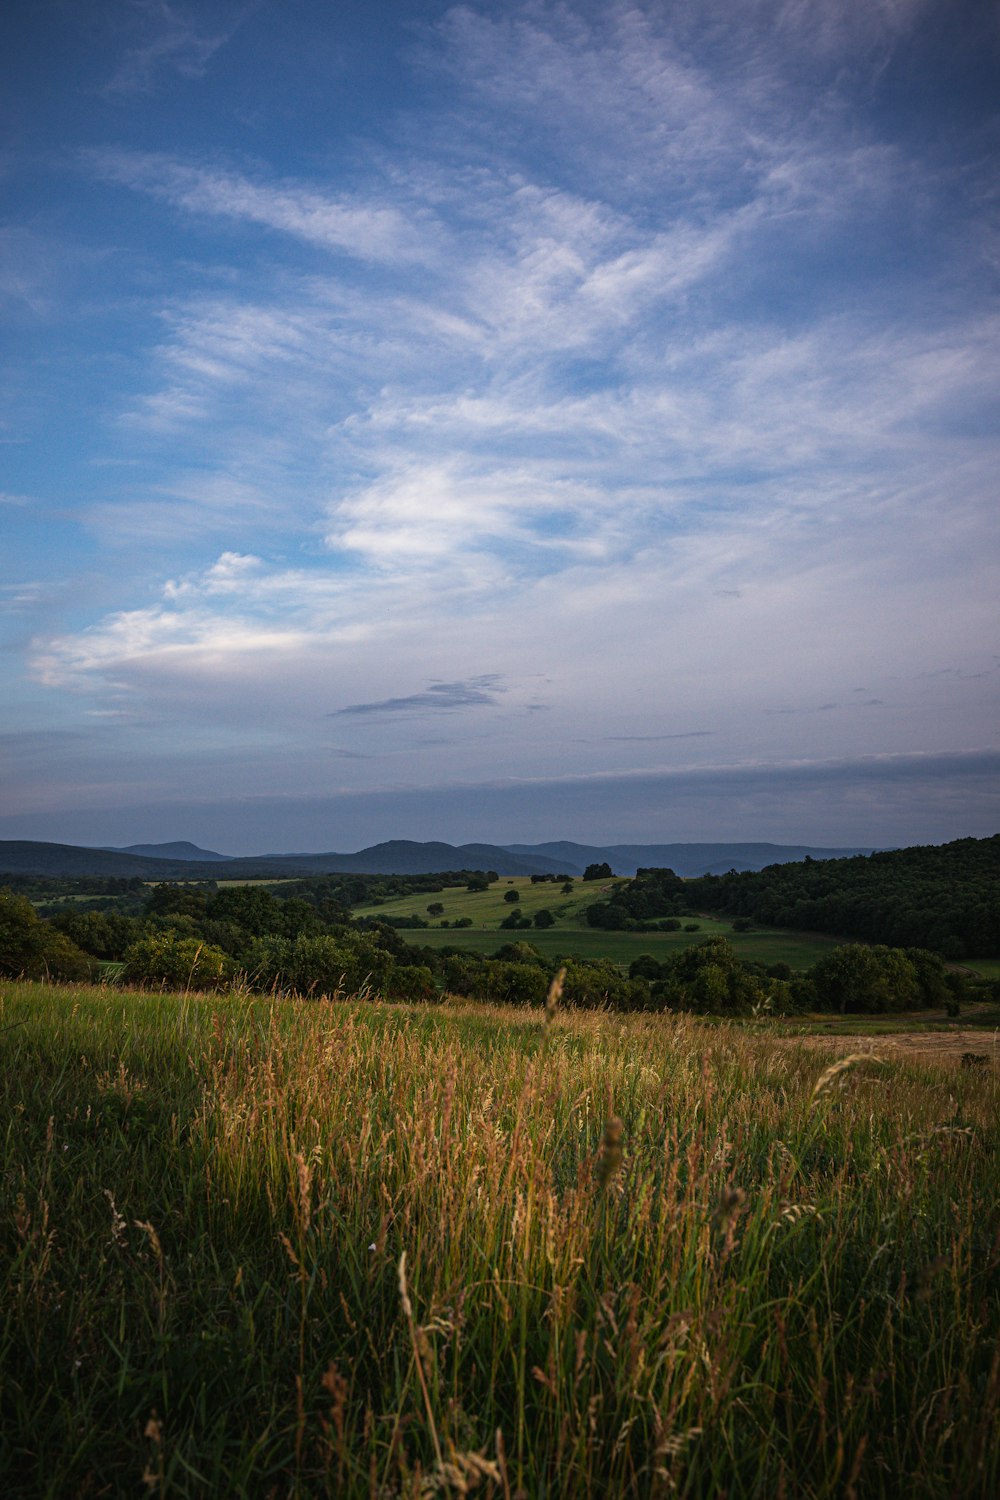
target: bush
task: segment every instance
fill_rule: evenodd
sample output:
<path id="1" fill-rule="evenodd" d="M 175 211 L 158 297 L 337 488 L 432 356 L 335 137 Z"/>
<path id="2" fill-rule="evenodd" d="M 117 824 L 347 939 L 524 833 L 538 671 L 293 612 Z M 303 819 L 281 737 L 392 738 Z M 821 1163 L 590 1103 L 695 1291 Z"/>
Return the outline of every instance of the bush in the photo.
<path id="1" fill-rule="evenodd" d="M 184 937 L 172 929 L 148 933 L 127 949 L 124 956 L 123 979 L 128 983 L 180 989 L 212 989 L 232 977 L 234 967 L 232 961 L 222 950 L 195 937 Z"/>
<path id="2" fill-rule="evenodd" d="M 626 1011 L 649 1009 L 651 1001 L 649 984 L 642 978 L 624 978 L 615 964 L 605 961 L 588 962 L 572 962 L 567 965 L 562 998 L 566 1004 L 589 1008 L 605 1008 Z"/>
<path id="3" fill-rule="evenodd" d="M 486 960 L 481 966 L 475 979 L 472 991 L 476 998 L 501 1003 L 543 1005 L 548 989 L 548 975 L 546 970 L 535 964 Z"/>
<path id="4" fill-rule="evenodd" d="M 532 963 L 548 967 L 548 961 L 543 958 L 539 950 L 529 942 L 525 940 L 506 942 L 491 955 L 491 959 L 514 963 Z"/>
<path id="5" fill-rule="evenodd" d="M 339 990 L 347 994 L 357 994 L 367 991 L 382 993 L 386 991 L 395 962 L 392 954 L 379 944 L 378 934 L 348 930 L 335 935 L 299 936 L 292 950 L 290 979 L 293 987 L 303 994 L 332 994 Z"/>
<path id="6" fill-rule="evenodd" d="M 517 889 L 513 888 L 505 891 L 503 898 L 505 903 L 514 904 L 520 902 L 520 895 Z"/>
<path id="7" fill-rule="evenodd" d="M 435 997 L 433 975 L 430 968 L 422 965 L 396 965 L 392 970 L 387 986 L 388 994 L 394 999 L 413 1002 L 427 1001 Z"/>

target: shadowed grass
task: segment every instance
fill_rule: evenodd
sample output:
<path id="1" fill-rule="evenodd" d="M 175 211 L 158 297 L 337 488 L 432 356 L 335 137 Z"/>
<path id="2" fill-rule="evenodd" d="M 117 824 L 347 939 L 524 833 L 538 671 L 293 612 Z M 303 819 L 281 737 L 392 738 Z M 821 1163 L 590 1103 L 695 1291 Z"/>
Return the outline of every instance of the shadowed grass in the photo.
<path id="1" fill-rule="evenodd" d="M 988 1496 L 999 1488 L 1000 1296 L 996 1073 L 860 1061 L 848 1066 L 788 1041 L 670 1016 L 549 1015 L 467 1005 L 417 1009 L 370 1004 L 178 997 L 6 984 L 0 1014 L 5 1096 L 0 1487 L 7 1496 L 143 1494 L 196 1495 L 489 1495 Z"/>

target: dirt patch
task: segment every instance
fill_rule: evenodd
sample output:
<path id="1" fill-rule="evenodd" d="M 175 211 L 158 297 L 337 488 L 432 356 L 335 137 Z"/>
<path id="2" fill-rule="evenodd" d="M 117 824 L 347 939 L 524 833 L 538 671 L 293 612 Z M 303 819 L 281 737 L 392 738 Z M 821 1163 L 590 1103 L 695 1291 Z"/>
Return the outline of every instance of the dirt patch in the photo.
<path id="1" fill-rule="evenodd" d="M 842 1054 L 869 1052 L 882 1057 L 918 1057 L 961 1065 L 964 1054 L 986 1060 L 982 1065 L 1000 1069 L 1000 1034 L 992 1031 L 957 1029 L 939 1032 L 921 1031 L 866 1035 L 842 1033 L 799 1036 L 793 1039 L 799 1044 L 811 1048 L 829 1050 Z"/>

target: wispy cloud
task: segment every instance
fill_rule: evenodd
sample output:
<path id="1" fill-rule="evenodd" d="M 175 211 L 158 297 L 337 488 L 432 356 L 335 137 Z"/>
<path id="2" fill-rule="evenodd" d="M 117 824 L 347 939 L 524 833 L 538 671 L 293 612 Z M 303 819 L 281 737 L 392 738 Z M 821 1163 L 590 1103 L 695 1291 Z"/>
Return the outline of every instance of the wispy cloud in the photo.
<path id="1" fill-rule="evenodd" d="M 628 735 L 604 736 L 605 740 L 610 743 L 653 743 L 695 739 L 711 737 L 714 731 L 699 730 L 676 733 L 653 735 Z"/>
<path id="2" fill-rule="evenodd" d="M 131 29 L 138 39 L 124 49 L 115 71 L 102 90 L 107 99 L 125 100 L 152 93 L 161 83 L 165 73 L 173 72 L 191 80 L 202 77 L 214 55 L 230 38 L 239 23 L 238 15 L 227 25 L 216 31 L 205 30 L 205 15 L 197 17 L 177 6 L 168 4 L 163 0 L 130 0 L 130 5 L 120 8 L 126 18 L 131 10 Z"/>
<path id="3" fill-rule="evenodd" d="M 501 696 L 506 691 L 499 674 L 485 674 L 469 680 L 452 682 L 433 682 L 422 692 L 375 702 L 353 704 L 335 711 L 330 717 L 382 716 L 399 714 L 448 712 L 471 707 L 497 707 Z"/>
<path id="4" fill-rule="evenodd" d="M 428 257 L 430 238 L 397 207 L 367 195 L 327 194 L 302 184 L 257 181 L 231 171 L 183 162 L 162 154 L 115 151 L 88 152 L 83 160 L 102 179 L 153 195 L 177 207 L 196 214 L 229 219 L 273 230 L 331 251 L 374 262 L 418 261 Z"/>

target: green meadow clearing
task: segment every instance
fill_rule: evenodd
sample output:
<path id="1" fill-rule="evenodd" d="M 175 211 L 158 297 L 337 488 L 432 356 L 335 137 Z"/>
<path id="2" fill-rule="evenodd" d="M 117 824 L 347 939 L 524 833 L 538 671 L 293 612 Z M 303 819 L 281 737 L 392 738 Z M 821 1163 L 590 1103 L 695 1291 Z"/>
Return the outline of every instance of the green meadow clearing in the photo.
<path id="1" fill-rule="evenodd" d="M 0 989 L 4 1137 L 0 1330 L 0 1492 L 7 1496 L 271 1496 L 700 1497 L 985 1497 L 1000 1489 L 1000 1091 L 996 1067 L 841 1058 L 772 1031 L 672 1015 L 546 1014 L 465 1004 L 426 1006 L 252 998 L 243 990 L 197 997 L 7 982 Z"/>
<path id="2" fill-rule="evenodd" d="M 766 964 L 785 962 L 794 968 L 808 968 L 837 941 L 824 935 L 765 929 L 744 933 L 734 933 L 731 920 L 702 915 L 681 919 L 699 924 L 696 932 L 644 933 L 612 932 L 587 926 L 585 908 L 606 897 L 613 885 L 624 881 L 574 882 L 573 893 L 562 895 L 559 884 L 532 884 L 528 877 L 503 877 L 484 892 L 469 892 L 464 886 L 448 888 L 439 893 L 408 896 L 354 908 L 354 916 L 392 917 L 419 916 L 430 924 L 428 928 L 402 932 L 407 941 L 434 947 L 454 946 L 488 954 L 505 942 L 523 940 L 533 943 L 545 957 L 607 958 L 625 967 L 641 953 L 660 958 L 712 936 L 725 936 L 740 957 Z M 515 908 L 531 919 L 538 910 L 549 909 L 556 921 L 552 928 L 508 931 L 499 927 L 513 907 L 504 901 L 504 892 L 516 890 L 520 899 Z M 441 927 L 442 920 L 451 923 L 460 918 L 471 919 L 473 926 L 464 928 Z M 437 902 L 444 906 L 443 915 L 428 916 L 427 905 Z"/>

